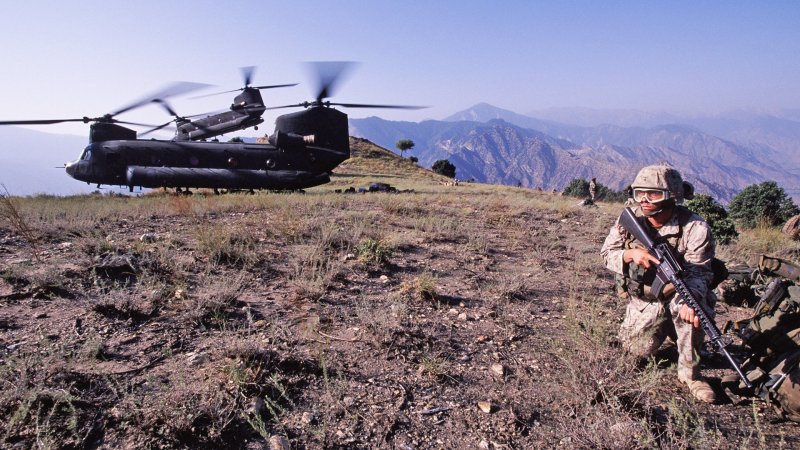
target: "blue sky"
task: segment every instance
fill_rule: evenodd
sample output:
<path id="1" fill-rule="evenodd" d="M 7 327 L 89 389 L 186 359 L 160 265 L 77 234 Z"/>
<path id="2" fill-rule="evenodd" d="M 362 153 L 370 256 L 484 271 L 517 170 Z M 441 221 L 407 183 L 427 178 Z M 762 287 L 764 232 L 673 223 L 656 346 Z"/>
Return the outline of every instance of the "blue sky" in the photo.
<path id="1" fill-rule="evenodd" d="M 482 101 L 521 113 L 553 107 L 576 107 L 698 113 L 713 113 L 742 108 L 766 110 L 800 107 L 800 1 L 417 1 L 344 0 L 240 1 L 33 1 L 0 4 L 0 37 L 4 62 L 0 77 L 0 120 L 94 116 L 115 110 L 172 81 L 183 80 L 215 84 L 219 91 L 241 87 L 239 67 L 257 65 L 254 84 L 302 83 L 294 88 L 265 91 L 266 102 L 275 106 L 311 99 L 314 88 L 302 61 L 344 60 L 361 62 L 338 87 L 334 100 L 349 102 L 430 105 L 421 111 L 347 110 L 351 117 L 379 116 L 394 120 L 439 119 Z M 233 93 L 199 100 L 176 99 L 173 106 L 183 115 L 227 108 Z M 170 119 L 154 105 L 119 117 L 123 119 L 161 123 Z M 81 123 L 36 129 L 85 135 L 89 128 Z M 268 127 L 244 135 L 259 135 L 270 130 L 276 113 L 265 115 Z"/>

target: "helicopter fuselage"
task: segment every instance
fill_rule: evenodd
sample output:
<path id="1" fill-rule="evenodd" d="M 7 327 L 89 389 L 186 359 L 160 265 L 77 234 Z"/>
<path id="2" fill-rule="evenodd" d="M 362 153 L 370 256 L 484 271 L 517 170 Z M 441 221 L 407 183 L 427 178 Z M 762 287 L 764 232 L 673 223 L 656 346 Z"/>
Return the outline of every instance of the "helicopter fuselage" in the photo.
<path id="1" fill-rule="evenodd" d="M 201 140 L 252 127 L 256 127 L 264 121 L 262 116 L 266 109 L 259 89 L 247 87 L 242 92 L 236 96 L 228 111 L 212 115 L 201 119 L 193 120 L 178 120 L 174 140 L 178 141 L 195 140 Z"/>
<path id="2" fill-rule="evenodd" d="M 164 187 L 248 189 L 298 189 L 328 183 L 330 171 L 349 157 L 349 141 L 346 114 L 330 108 L 313 108 L 308 110 L 282 116 L 276 121 L 276 128 L 268 143 L 171 141 L 135 139 L 135 132 L 117 124 L 97 123 L 92 125 L 90 142 L 77 161 L 67 164 L 66 171 L 73 178 L 93 184 L 151 188 Z"/>
<path id="3" fill-rule="evenodd" d="M 264 110 L 262 107 L 260 111 L 249 110 L 243 111 L 228 111 L 204 118 L 191 121 L 178 121 L 177 128 L 174 140 L 181 141 L 200 140 L 252 127 L 256 127 L 265 120 L 260 117 Z"/>

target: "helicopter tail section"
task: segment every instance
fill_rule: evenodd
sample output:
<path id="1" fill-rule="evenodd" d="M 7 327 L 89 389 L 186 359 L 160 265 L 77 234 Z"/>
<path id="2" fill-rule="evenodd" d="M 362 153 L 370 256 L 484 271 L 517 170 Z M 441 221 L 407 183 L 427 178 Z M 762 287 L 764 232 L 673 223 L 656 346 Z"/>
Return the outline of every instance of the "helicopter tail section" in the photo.
<path id="1" fill-rule="evenodd" d="M 326 107 L 314 107 L 306 110 L 281 116 L 276 120 L 275 135 L 279 139 L 276 143 L 280 144 L 280 136 L 313 136 L 313 145 L 329 149 L 338 154 L 342 161 L 350 157 L 348 122 L 347 115 L 337 110 Z M 283 139 L 284 143 L 290 144 L 294 141 Z"/>

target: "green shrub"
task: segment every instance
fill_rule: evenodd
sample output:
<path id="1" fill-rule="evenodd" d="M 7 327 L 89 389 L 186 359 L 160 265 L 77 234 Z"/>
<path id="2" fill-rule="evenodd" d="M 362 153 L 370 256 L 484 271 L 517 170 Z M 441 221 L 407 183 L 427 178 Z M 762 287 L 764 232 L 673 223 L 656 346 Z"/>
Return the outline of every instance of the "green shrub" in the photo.
<path id="1" fill-rule="evenodd" d="M 581 198 L 589 197 L 589 183 L 587 180 L 580 178 L 573 178 L 563 191 L 563 195 Z"/>
<path id="2" fill-rule="evenodd" d="M 377 264 L 381 264 L 385 262 L 391 254 L 393 250 L 393 246 L 389 243 L 383 240 L 379 240 L 368 238 L 359 243 L 355 248 L 356 254 L 361 261 L 371 261 Z"/>
<path id="3" fill-rule="evenodd" d="M 717 242 L 721 244 L 727 244 L 739 236 L 735 228 L 733 221 L 728 217 L 728 213 L 723 206 L 716 202 L 711 196 L 703 194 L 697 194 L 693 199 L 686 202 L 685 206 L 705 219 L 711 227 L 714 236 Z"/>
<path id="4" fill-rule="evenodd" d="M 456 174 L 456 168 L 449 160 L 443 159 L 445 160 L 438 160 L 433 163 L 432 168 L 434 172 L 451 178 L 455 178 Z"/>
<path id="5" fill-rule="evenodd" d="M 753 228 L 760 224 L 775 226 L 786 221 L 793 216 L 799 214 L 800 210 L 784 190 L 773 181 L 767 181 L 760 184 L 748 186 L 731 200 L 729 207 L 730 217 L 738 221 L 746 228 Z"/>

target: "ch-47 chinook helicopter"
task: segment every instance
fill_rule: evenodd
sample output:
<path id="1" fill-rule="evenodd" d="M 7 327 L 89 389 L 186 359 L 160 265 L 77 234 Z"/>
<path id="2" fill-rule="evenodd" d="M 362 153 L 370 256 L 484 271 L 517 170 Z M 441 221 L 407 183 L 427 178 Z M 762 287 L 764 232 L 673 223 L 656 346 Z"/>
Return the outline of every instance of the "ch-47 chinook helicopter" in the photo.
<path id="1" fill-rule="evenodd" d="M 256 67 L 250 66 L 241 68 L 244 83 L 244 87 L 237 89 L 194 97 L 201 98 L 216 95 L 241 91 L 234 99 L 229 110 L 214 114 L 210 114 L 203 118 L 195 120 L 188 120 L 193 117 L 203 116 L 204 114 L 186 117 L 178 115 L 166 101 L 166 99 L 159 98 L 152 100 L 160 104 L 174 119 L 140 134 L 141 137 L 175 123 L 176 129 L 174 140 L 178 141 L 191 140 L 202 140 L 228 133 L 253 127 L 257 130 L 259 125 L 265 120 L 261 117 L 266 109 L 260 90 L 296 86 L 296 83 L 275 85 L 251 86 L 252 77 Z"/>
<path id="2" fill-rule="evenodd" d="M 174 85 L 164 91 L 109 114 L 94 118 L 10 121 L 0 121 L 0 125 L 27 125 L 72 122 L 90 123 L 90 141 L 78 160 L 65 165 L 65 170 L 71 177 L 90 184 L 127 186 L 132 193 L 134 187 L 153 188 L 274 189 L 300 189 L 329 183 L 331 170 L 350 157 L 348 120 L 346 115 L 330 106 L 377 108 L 420 109 L 413 106 L 332 103 L 325 100 L 331 95 L 334 82 L 348 65 L 347 63 L 318 63 L 319 91 L 315 101 L 264 109 L 303 107 L 303 111 L 282 115 L 276 119 L 274 132 L 266 143 L 222 142 L 202 142 L 178 139 L 170 140 L 138 139 L 135 131 L 119 124 L 142 125 L 118 120 L 115 116 L 135 108 L 195 89 L 196 85 Z"/>

